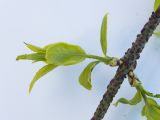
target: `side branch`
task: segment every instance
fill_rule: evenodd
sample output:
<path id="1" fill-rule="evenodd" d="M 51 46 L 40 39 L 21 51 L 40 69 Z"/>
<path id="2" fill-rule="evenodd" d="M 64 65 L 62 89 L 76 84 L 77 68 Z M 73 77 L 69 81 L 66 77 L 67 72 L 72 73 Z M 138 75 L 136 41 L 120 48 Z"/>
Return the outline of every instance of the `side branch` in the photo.
<path id="1" fill-rule="evenodd" d="M 136 67 L 136 60 L 139 59 L 140 55 L 140 54 L 145 46 L 145 45 L 148 41 L 150 37 L 153 33 L 153 32 L 156 28 L 160 22 L 160 5 L 159 7 L 156 11 L 152 13 L 151 17 L 150 17 L 148 22 L 146 23 L 141 31 L 141 33 L 137 35 L 136 41 L 132 43 L 132 47 L 128 49 L 124 56 L 120 59 L 123 61 L 122 64 L 120 64 L 114 77 L 110 82 L 110 83 L 107 87 L 107 91 L 104 93 L 103 98 L 98 106 L 94 115 L 91 119 L 92 120 L 102 120 L 110 105 L 114 97 L 117 93 L 121 85 L 124 80 L 124 79 L 129 72 L 129 71 L 133 71 Z"/>

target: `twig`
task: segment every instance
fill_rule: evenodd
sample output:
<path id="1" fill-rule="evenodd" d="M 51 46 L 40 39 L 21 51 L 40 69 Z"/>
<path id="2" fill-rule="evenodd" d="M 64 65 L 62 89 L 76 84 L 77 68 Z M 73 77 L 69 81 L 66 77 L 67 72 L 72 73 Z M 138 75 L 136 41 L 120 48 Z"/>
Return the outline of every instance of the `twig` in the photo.
<path id="1" fill-rule="evenodd" d="M 136 60 L 139 59 L 141 53 L 145 45 L 148 41 L 150 37 L 153 33 L 153 32 L 156 28 L 160 22 L 160 5 L 159 7 L 156 11 L 152 13 L 151 17 L 150 17 L 148 22 L 146 23 L 142 29 L 140 34 L 137 35 L 136 41 L 132 43 L 132 47 L 128 49 L 124 56 L 120 59 L 123 61 L 121 65 L 119 65 L 119 66 L 116 73 L 114 77 L 110 82 L 110 83 L 107 88 L 107 91 L 104 93 L 103 98 L 100 102 L 100 103 L 97 108 L 95 112 L 93 118 L 92 116 L 91 120 L 102 120 L 110 105 L 114 97 L 117 93 L 121 85 L 124 80 L 124 79 L 129 72 L 129 71 L 133 71 L 136 67 Z"/>

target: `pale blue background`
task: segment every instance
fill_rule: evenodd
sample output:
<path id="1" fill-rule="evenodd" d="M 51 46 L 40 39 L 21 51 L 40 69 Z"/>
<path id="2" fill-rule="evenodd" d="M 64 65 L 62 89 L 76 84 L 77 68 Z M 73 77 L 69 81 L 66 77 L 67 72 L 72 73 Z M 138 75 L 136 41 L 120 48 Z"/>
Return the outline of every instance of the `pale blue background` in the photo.
<path id="1" fill-rule="evenodd" d="M 31 95 L 28 95 L 27 91 L 30 81 L 38 69 L 44 65 L 41 63 L 31 64 L 31 62 L 27 61 L 16 62 L 15 59 L 17 55 L 30 52 L 24 46 L 23 41 L 42 46 L 53 42 L 64 41 L 80 45 L 89 53 L 102 55 L 99 40 L 99 35 L 100 27 L 103 15 L 108 12 L 109 14 L 109 23 L 108 34 L 109 44 L 108 55 L 121 57 L 134 40 L 153 10 L 153 4 L 154 0 L 0 0 L 0 49 L 1 53 L 0 66 L 1 66 L 0 73 L 0 120 L 89 120 L 93 114 L 109 82 L 114 75 L 116 70 L 116 68 L 107 67 L 102 64 L 99 65 L 94 69 L 92 77 L 93 83 L 93 91 L 88 91 L 81 87 L 78 82 L 78 77 L 80 73 L 89 61 L 88 60 L 80 64 L 68 67 L 60 67 L 42 78 L 36 85 L 33 90 Z M 160 62 L 160 41 L 157 37 L 152 37 L 143 52 L 137 66 L 136 72 L 146 88 L 153 92 L 160 93 L 160 70 L 159 66 Z M 142 120 L 140 113 L 142 104 L 132 107 L 125 105 L 121 105 L 118 107 L 111 106 L 103 120 Z M 131 98 L 135 92 L 135 89 L 130 87 L 126 79 L 115 98 L 114 102 L 120 97 L 124 97 Z"/>

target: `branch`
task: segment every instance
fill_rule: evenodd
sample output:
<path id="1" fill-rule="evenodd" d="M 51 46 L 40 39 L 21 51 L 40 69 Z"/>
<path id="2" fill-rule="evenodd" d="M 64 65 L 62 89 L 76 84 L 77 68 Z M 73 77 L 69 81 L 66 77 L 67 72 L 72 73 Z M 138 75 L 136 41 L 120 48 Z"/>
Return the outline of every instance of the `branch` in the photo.
<path id="1" fill-rule="evenodd" d="M 124 56 L 121 58 L 122 64 L 119 64 L 119 68 L 118 68 L 116 73 L 114 77 L 110 82 L 110 83 L 107 87 L 107 91 L 104 93 L 103 98 L 100 102 L 100 103 L 97 108 L 95 112 L 93 118 L 92 116 L 91 120 L 102 120 L 110 105 L 114 97 L 117 93 L 121 85 L 124 80 L 124 79 L 129 72 L 129 71 L 133 71 L 136 67 L 136 60 L 139 59 L 140 55 L 140 54 L 145 46 L 145 45 L 148 41 L 150 37 L 153 33 L 153 32 L 156 28 L 160 22 L 160 5 L 159 7 L 156 11 L 152 13 L 151 17 L 150 17 L 148 22 L 146 23 L 142 29 L 140 34 L 137 35 L 136 41 L 132 43 L 132 47 L 128 49 Z"/>

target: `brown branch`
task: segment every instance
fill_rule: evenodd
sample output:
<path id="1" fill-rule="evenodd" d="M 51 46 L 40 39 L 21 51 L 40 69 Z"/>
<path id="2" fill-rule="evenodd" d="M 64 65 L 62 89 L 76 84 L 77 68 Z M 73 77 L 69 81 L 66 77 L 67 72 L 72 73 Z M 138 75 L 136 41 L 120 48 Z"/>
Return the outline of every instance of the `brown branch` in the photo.
<path id="1" fill-rule="evenodd" d="M 136 41 L 132 43 L 132 47 L 128 49 L 124 56 L 120 59 L 123 61 L 121 65 L 120 64 L 114 77 L 110 82 L 110 83 L 107 88 L 107 91 L 104 93 L 103 98 L 98 106 L 94 115 L 91 119 L 92 120 L 102 120 L 110 105 L 114 97 L 117 93 L 121 85 L 124 80 L 124 79 L 131 69 L 132 72 L 136 67 L 136 60 L 139 59 L 141 53 L 145 45 L 148 41 L 150 37 L 153 33 L 153 32 L 156 28 L 160 22 L 160 5 L 159 7 L 156 11 L 152 13 L 151 17 L 150 17 L 148 22 L 146 23 L 141 31 L 141 33 L 137 35 Z"/>

